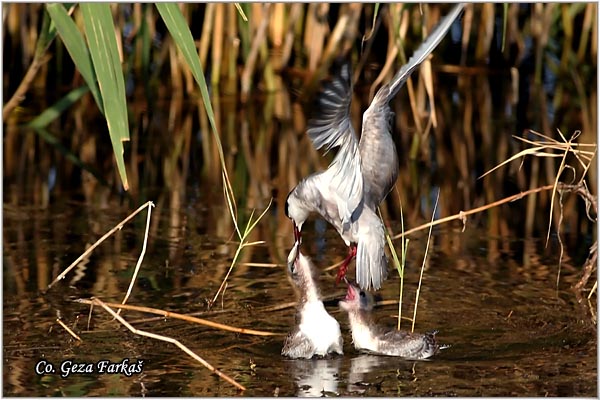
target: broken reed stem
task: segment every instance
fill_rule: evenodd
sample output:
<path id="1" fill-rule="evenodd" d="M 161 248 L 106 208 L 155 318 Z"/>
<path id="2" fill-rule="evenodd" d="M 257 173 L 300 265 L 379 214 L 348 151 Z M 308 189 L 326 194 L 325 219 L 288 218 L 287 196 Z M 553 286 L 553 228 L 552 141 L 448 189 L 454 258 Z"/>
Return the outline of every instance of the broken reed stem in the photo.
<path id="1" fill-rule="evenodd" d="M 578 131 L 574 134 L 572 136 L 570 140 L 566 141 L 562 133 L 558 130 L 559 133 L 565 142 L 566 145 L 557 174 L 556 175 L 552 192 L 550 205 L 549 218 L 549 223 L 547 232 L 546 245 L 547 246 L 549 241 L 552 223 L 553 218 L 552 218 L 554 206 L 554 200 L 556 192 L 560 177 L 565 168 L 566 158 L 570 151 L 573 151 L 571 146 L 571 142 L 579 136 Z M 562 242 L 561 244 L 561 260 L 562 258 Z M 558 276 L 557 278 L 557 287 L 558 285 Z M 559 266 L 559 274 L 560 272 L 560 264 Z"/>
<path id="2" fill-rule="evenodd" d="M 430 224 L 428 237 L 425 252 L 423 259 L 422 266 L 420 272 L 420 276 L 418 285 L 416 293 L 416 297 L 413 315 L 412 322 L 411 332 L 414 332 L 414 328 L 415 324 L 420 292 L 424 270 L 425 265 L 428 253 L 432 231 L 433 225 Z M 440 190 L 439 189 L 437 195 L 436 200 L 432 214 L 432 222 L 434 220 L 437 208 L 439 197 Z"/>
<path id="3" fill-rule="evenodd" d="M 148 206 L 147 221 L 143 243 L 141 252 L 139 257 L 129 286 L 126 294 L 122 302 L 122 305 L 126 303 L 132 291 L 134 285 L 144 256 L 146 251 L 151 217 L 151 211 L 155 204 L 151 203 Z M 117 310 L 117 314 L 121 314 L 120 313 L 122 309 Z"/>
<path id="4" fill-rule="evenodd" d="M 109 307 L 160 315 L 164 318 L 173 318 L 203 325 L 218 329 L 237 333 L 260 336 L 273 336 L 280 335 L 277 333 L 241 328 L 239 328 L 191 316 L 143 306 L 137 306 L 107 302 L 103 302 Z M 84 299 L 79 299 L 75 302 L 93 305 L 95 301 Z"/>
<path id="5" fill-rule="evenodd" d="M 528 195 L 552 189 L 554 185 L 547 185 L 545 186 L 528 190 L 480 207 L 466 211 L 462 211 L 457 214 L 436 220 L 411 229 L 405 232 L 392 237 L 394 240 L 424 229 L 454 220 L 460 219 L 466 225 L 466 217 L 497 206 L 503 204 L 518 200 Z"/>
<path id="6" fill-rule="evenodd" d="M 63 322 L 62 321 L 60 318 L 57 318 L 56 321 L 60 325 L 72 336 L 76 339 L 80 341 L 82 341 L 83 340 Z"/>
<path id="7" fill-rule="evenodd" d="M 116 231 L 121 229 L 125 224 L 146 207 L 153 207 L 154 205 L 152 201 L 148 201 L 148 202 L 141 206 L 135 211 L 123 220 L 109 231 L 91 246 L 70 265 L 49 284 L 46 290 L 48 290 L 59 281 L 63 279 L 77 264 L 91 253 L 91 252 Z"/>
<path id="8" fill-rule="evenodd" d="M 179 341 L 170 337 L 164 336 L 141 330 L 135 328 L 98 298 L 92 298 L 92 303 L 100 306 L 103 308 L 128 329 L 133 333 L 141 336 L 145 336 L 154 339 L 174 344 L 191 357 L 199 362 L 212 372 L 242 391 L 246 390 L 246 388 L 224 373 L 218 370 Z"/>

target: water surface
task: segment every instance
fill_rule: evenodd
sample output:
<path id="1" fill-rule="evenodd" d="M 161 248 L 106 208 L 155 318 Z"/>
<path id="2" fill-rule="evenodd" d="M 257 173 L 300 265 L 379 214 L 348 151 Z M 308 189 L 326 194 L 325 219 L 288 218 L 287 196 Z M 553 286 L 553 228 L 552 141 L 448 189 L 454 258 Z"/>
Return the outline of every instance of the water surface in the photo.
<path id="1" fill-rule="evenodd" d="M 341 323 L 345 343 L 343 356 L 311 360 L 289 360 L 280 356 L 283 339 L 294 323 L 294 310 L 290 307 L 272 310 L 278 306 L 295 300 L 282 263 L 291 241 L 291 235 L 278 233 L 280 218 L 275 211 L 264 218 L 256 234 L 267 243 L 250 248 L 233 271 L 224 294 L 208 313 L 207 307 L 226 273 L 237 243 L 217 232 L 215 212 L 192 201 L 185 210 L 155 209 L 148 248 L 130 303 L 182 313 L 198 313 L 200 317 L 235 326 L 275 332 L 280 336 L 264 337 L 238 334 L 166 318 L 137 322 L 152 315 L 128 311 L 122 315 L 137 328 L 175 338 L 246 387 L 245 396 L 595 396 L 597 392 L 597 342 L 593 314 L 597 306 L 577 303 L 570 287 L 579 277 L 579 270 L 566 255 L 557 289 L 556 242 L 545 248 L 543 240 L 520 240 L 490 236 L 474 227 L 462 232 L 449 226 L 435 232 L 424 276 L 416 323 L 416 331 L 439 330 L 438 340 L 452 346 L 428 361 L 412 362 L 395 358 L 361 354 L 353 349 L 346 316 L 338 310 L 337 300 L 344 296 L 344 287 L 334 287 L 335 270 L 324 270 L 344 257 L 346 250 L 335 232 L 316 223 L 307 224 L 304 249 L 321 268 L 320 283 L 328 311 Z M 132 334 L 103 311 L 94 307 L 88 329 L 89 307 L 73 300 L 95 296 L 107 301 L 121 302 L 142 246 L 145 214 L 107 241 L 45 296 L 40 291 L 84 250 L 130 212 L 125 206 L 100 210 L 73 202 L 58 202 L 48 209 L 4 206 L 4 362 L 3 366 L 4 396 L 235 396 L 241 393 L 173 345 Z M 126 358 L 132 363 L 143 359 L 143 372 L 132 374 L 72 374 L 63 379 L 59 373 L 36 375 L 36 365 L 43 359 L 58 368 L 67 360 L 96 365 L 100 359 L 118 363 Z M 405 282 L 403 316 L 411 317 L 426 237 L 418 234 L 411 238 Z M 377 323 L 393 327 L 396 323 L 397 305 L 389 304 L 375 308 Z M 393 269 L 380 294 L 380 300 L 398 299 L 399 277 Z M 83 339 L 75 341 L 56 321 L 57 315 Z M 410 321 L 403 321 L 403 329 L 410 329 Z"/>

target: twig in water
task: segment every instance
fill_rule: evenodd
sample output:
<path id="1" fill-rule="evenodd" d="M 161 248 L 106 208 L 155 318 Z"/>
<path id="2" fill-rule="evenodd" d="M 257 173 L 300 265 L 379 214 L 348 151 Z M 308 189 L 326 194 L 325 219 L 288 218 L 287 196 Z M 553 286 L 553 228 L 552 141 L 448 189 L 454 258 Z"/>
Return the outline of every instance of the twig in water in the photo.
<path id="1" fill-rule="evenodd" d="M 190 356 L 199 362 L 212 372 L 233 385 L 242 391 L 246 390 L 246 388 L 224 373 L 218 370 L 179 341 L 170 337 L 164 336 L 141 330 L 135 328 L 98 298 L 92 298 L 93 303 L 98 305 L 105 309 L 109 313 L 122 324 L 133 333 L 139 335 L 163 341 L 174 344 Z"/>
<path id="2" fill-rule="evenodd" d="M 122 229 L 123 226 L 136 215 L 146 207 L 150 207 L 154 206 L 153 201 L 149 201 L 141 206 L 135 211 L 123 220 L 103 236 L 91 246 L 70 265 L 49 284 L 46 290 L 48 290 L 59 281 L 63 279 L 78 263 L 86 257 L 98 246 L 116 231 Z"/>
<path id="3" fill-rule="evenodd" d="M 260 336 L 275 336 L 280 334 L 269 332 L 235 327 L 195 317 L 148 307 L 128 305 L 124 304 L 105 302 L 102 303 L 108 306 L 120 309 L 124 309 L 141 312 L 160 315 L 163 317 L 178 319 L 207 326 L 218 329 L 244 334 Z M 80 299 L 76 300 L 76 302 L 84 304 L 89 304 L 93 306 L 95 304 L 94 300 Z"/>
<path id="4" fill-rule="evenodd" d="M 129 286 L 126 294 L 122 302 L 122 305 L 126 303 L 132 291 L 134 285 L 144 256 L 146 251 L 148 237 L 150 224 L 152 206 L 153 208 L 154 206 L 153 202 L 148 205 L 147 223 L 145 231 L 144 239 L 141 252 L 139 257 Z M 120 313 L 122 309 L 117 310 L 117 314 L 121 314 Z"/>
<path id="5" fill-rule="evenodd" d="M 76 334 L 59 318 L 57 318 L 56 321 L 72 336 L 76 339 L 80 341 L 82 341 L 82 339 Z"/>
<path id="6" fill-rule="evenodd" d="M 297 304 L 297 302 L 288 302 L 270 306 L 260 307 L 253 309 L 254 312 L 259 313 L 264 313 L 282 310 L 295 307 Z M 241 312 L 237 309 L 224 309 L 226 310 L 206 311 L 196 312 L 188 314 L 187 316 L 206 315 L 219 315 L 231 313 L 237 313 Z M 151 322 L 163 319 L 165 317 L 152 317 L 148 318 L 144 318 L 130 321 L 132 324 L 136 323 Z M 339 294 L 327 296 L 322 298 L 323 301 L 333 300 L 339 297 Z M 273 335 L 277 335 L 274 332 Z"/>
<path id="7" fill-rule="evenodd" d="M 416 297 L 413 315 L 412 323 L 411 332 L 414 332 L 414 328 L 416 320 L 416 316 L 419 298 L 424 269 L 429 247 L 433 225 L 430 225 L 427 243 L 423 260 L 422 266 L 420 272 L 420 276 L 418 285 L 416 293 Z M 439 195 L 440 191 L 438 189 L 438 192 L 432 215 L 432 221 L 434 220 L 436 212 L 439 199 Z"/>

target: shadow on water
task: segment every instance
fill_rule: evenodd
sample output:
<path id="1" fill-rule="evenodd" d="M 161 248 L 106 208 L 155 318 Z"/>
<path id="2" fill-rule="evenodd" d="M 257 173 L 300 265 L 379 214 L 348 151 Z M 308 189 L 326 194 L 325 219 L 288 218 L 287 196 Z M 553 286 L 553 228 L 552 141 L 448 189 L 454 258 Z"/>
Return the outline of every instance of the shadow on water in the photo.
<path id="1" fill-rule="evenodd" d="M 185 313 L 198 313 L 200 317 L 235 326 L 275 332 L 281 335 L 267 338 L 227 332 L 172 319 L 158 318 L 144 322 L 148 315 L 128 311 L 122 314 L 138 328 L 176 338 L 217 367 L 247 387 L 247 396 L 356 396 L 438 395 L 443 396 L 593 396 L 596 391 L 596 329 L 586 308 L 576 302 L 570 287 L 578 278 L 578 268 L 564 261 L 560 281 L 556 288 L 555 248 L 545 249 L 542 241 L 487 237 L 485 233 L 474 228 L 462 233 L 447 228 L 434 233 L 435 246 L 425 273 L 416 327 L 419 332 L 438 328 L 440 342 L 451 345 L 429 361 L 413 362 L 393 358 L 358 353 L 352 348 L 346 315 L 336 308 L 336 300 L 344 297 L 344 287 L 333 287 L 335 272 L 324 269 L 345 256 L 344 246 L 333 232 L 308 227 L 305 239 L 308 252 L 313 253 L 318 236 L 324 243 L 317 262 L 321 270 L 320 285 L 329 311 L 341 324 L 345 343 L 343 356 L 311 360 L 289 360 L 280 356 L 284 335 L 292 328 L 294 308 L 272 310 L 273 306 L 295 300 L 283 266 L 268 267 L 241 265 L 235 268 L 227 288 L 213 310 L 207 313 L 206 301 L 214 295 L 231 259 L 214 235 L 183 230 L 179 236 L 169 234 L 169 221 L 173 213 L 158 213 L 146 257 L 130 303 Z M 87 328 L 89 307 L 71 301 L 93 295 L 108 301 L 120 301 L 127 287 L 144 235 L 140 226 L 127 226 L 92 254 L 79 268 L 44 296 L 38 293 L 54 276 L 82 251 L 85 243 L 93 241 L 99 231 L 118 222 L 117 211 L 103 214 L 79 204 L 56 204 L 53 211 L 30 209 L 25 213 L 4 208 L 4 394 L 22 396 L 56 395 L 151 396 L 235 396 L 237 391 L 172 345 L 133 335 L 96 307 Z M 95 365 L 101 360 L 119 362 L 126 358 L 132 363 L 143 360 L 143 372 L 130 375 L 90 373 L 60 377 L 60 364 L 68 360 Z M 404 314 L 411 314 L 419 272 L 423 236 L 413 237 L 405 281 Z M 385 305 L 375 309 L 377 323 L 391 327 L 396 323 L 397 305 Z M 382 300 L 396 300 L 399 279 L 393 270 L 381 293 Z M 268 249 L 262 244 L 246 262 L 269 262 Z M 42 359 L 55 366 L 58 372 L 39 376 L 34 369 Z M 55 322 L 59 315 L 84 341 L 76 341 Z M 493 240 L 501 251 L 493 258 L 485 250 Z M 176 210 L 182 219 L 192 214 Z M 529 258 L 528 266 L 521 263 L 524 256 Z M 403 322 L 407 330 L 411 322 Z"/>

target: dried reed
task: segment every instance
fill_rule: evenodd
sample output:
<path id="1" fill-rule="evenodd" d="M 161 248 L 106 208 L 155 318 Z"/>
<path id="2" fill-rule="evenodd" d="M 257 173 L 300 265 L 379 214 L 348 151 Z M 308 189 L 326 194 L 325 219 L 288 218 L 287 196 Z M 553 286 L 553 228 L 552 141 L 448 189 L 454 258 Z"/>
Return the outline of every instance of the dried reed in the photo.
<path id="1" fill-rule="evenodd" d="M 221 378 L 243 391 L 246 389 L 245 387 L 224 373 L 214 367 L 178 340 L 173 338 L 141 330 L 135 328 L 122 317 L 114 311 L 105 303 L 98 298 L 93 298 L 92 300 L 93 304 L 100 306 L 134 334 L 147 337 L 158 340 L 174 344 L 191 357 L 195 359 L 212 372 L 219 376 Z"/>

